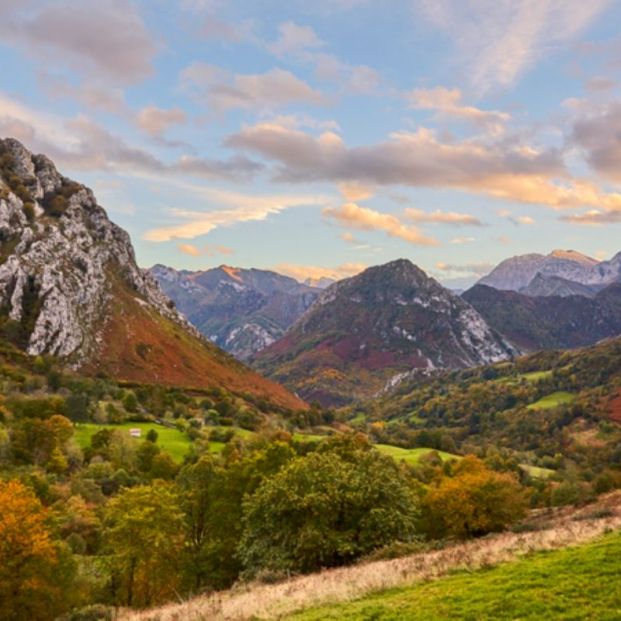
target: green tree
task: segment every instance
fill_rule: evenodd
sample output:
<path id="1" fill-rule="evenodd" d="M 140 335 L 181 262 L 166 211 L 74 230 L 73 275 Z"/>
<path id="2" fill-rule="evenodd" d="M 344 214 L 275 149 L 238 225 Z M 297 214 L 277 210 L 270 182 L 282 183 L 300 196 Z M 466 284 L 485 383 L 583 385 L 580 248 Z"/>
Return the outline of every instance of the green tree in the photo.
<path id="1" fill-rule="evenodd" d="M 139 486 L 124 490 L 109 503 L 105 516 L 105 537 L 111 556 L 112 586 L 117 603 L 132 606 L 148 606 L 173 598 L 180 587 L 180 566 L 184 544 L 183 515 L 179 507 L 179 500 L 172 486 L 160 482 L 148 486 Z"/>
<path id="2" fill-rule="evenodd" d="M 276 475 L 265 480 L 255 493 L 244 504 L 244 532 L 238 551 L 250 576 L 264 569 L 307 572 L 351 562 L 362 555 L 391 542 L 412 540 L 416 535 L 416 521 L 419 514 L 418 503 L 410 478 L 393 460 L 373 450 L 351 450 L 344 445 L 335 450 L 311 454 L 294 460 Z"/>

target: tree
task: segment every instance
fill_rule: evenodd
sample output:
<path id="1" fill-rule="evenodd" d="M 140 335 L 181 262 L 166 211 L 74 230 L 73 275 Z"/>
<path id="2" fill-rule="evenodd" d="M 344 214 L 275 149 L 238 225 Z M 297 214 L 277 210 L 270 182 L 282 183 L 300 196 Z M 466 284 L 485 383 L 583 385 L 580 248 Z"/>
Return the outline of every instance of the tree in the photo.
<path id="1" fill-rule="evenodd" d="M 498 473 L 488 469 L 479 459 L 469 455 L 456 465 L 452 476 L 445 477 L 430 489 L 424 501 L 424 512 L 429 533 L 436 537 L 453 537 L 461 539 L 484 535 L 491 532 L 500 531 L 524 516 L 528 505 L 528 497 L 526 491 L 519 483 L 515 476 L 509 473 Z"/>
<path id="2" fill-rule="evenodd" d="M 123 400 L 123 406 L 126 411 L 130 413 L 136 413 L 138 410 L 138 401 L 135 394 L 131 391 L 128 391 Z"/>
<path id="3" fill-rule="evenodd" d="M 183 515 L 179 508 L 179 499 L 171 485 L 159 482 L 149 486 L 139 486 L 123 490 L 108 506 L 105 517 L 106 528 L 104 536 L 111 553 L 112 588 L 117 602 L 129 606 L 149 606 L 167 600 L 175 596 L 181 582 L 180 565 L 184 544 Z"/>
<path id="4" fill-rule="evenodd" d="M 418 503 L 410 479 L 394 461 L 374 450 L 346 450 L 341 446 L 335 450 L 311 454 L 296 459 L 274 476 L 265 480 L 253 495 L 244 504 L 244 532 L 238 551 L 250 576 L 262 570 L 309 572 L 320 568 L 345 564 L 383 545 L 396 541 L 409 541 L 415 538 Z"/>
<path id="5" fill-rule="evenodd" d="M 243 456 L 233 450 L 229 455 L 230 461 L 225 466 L 217 465 L 209 458 L 202 458 L 195 464 L 185 466 L 178 477 L 189 545 L 189 561 L 186 566 L 194 590 L 206 586 L 219 589 L 228 587 L 237 579 L 242 568 L 242 564 L 236 553 L 243 530 L 242 518 L 244 497 L 249 496 L 257 489 L 263 480 L 275 474 L 294 458 L 295 454 L 290 446 L 282 442 L 272 442 L 263 446 L 258 446 Z"/>
<path id="6" fill-rule="evenodd" d="M 75 569 L 66 552 L 60 544 L 54 541 L 48 523 L 48 512 L 31 491 L 18 481 L 11 480 L 4 482 L 0 481 L 0 618 L 6 621 L 46 621 L 69 609 L 74 601 L 71 584 Z"/>

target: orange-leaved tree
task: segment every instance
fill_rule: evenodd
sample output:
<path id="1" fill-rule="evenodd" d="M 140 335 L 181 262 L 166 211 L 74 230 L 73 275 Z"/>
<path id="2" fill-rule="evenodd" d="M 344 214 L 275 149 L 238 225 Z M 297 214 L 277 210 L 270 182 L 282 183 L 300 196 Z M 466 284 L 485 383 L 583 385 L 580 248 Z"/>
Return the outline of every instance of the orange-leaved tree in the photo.
<path id="1" fill-rule="evenodd" d="M 47 523 L 48 517 L 47 511 L 33 493 L 18 480 L 0 481 L 0 619 L 7 621 L 46 621 L 65 611 L 73 600 L 72 594 L 66 592 L 73 568 L 63 551 L 54 540 Z"/>
<path id="2" fill-rule="evenodd" d="M 486 467 L 484 463 L 474 456 L 467 456 L 453 468 L 453 476 L 444 477 L 429 489 L 424 501 L 424 513 L 429 533 L 435 537 L 453 537 L 462 539 L 499 531 L 525 516 L 528 504 L 528 495 L 513 474 L 495 472 Z"/>

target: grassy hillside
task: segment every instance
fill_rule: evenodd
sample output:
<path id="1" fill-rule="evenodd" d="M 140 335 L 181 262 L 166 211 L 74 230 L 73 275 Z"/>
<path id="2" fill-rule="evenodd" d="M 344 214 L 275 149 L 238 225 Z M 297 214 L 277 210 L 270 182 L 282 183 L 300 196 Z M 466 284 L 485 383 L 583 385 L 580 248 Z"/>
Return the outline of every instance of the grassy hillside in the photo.
<path id="1" fill-rule="evenodd" d="M 469 619 L 474 620 L 497 620 L 586 619 L 611 620 L 621 618 L 621 589 L 618 579 L 621 569 L 621 533 L 615 532 L 589 544 L 552 552 L 539 553 L 521 560 L 490 569 L 459 573 L 441 580 L 403 589 L 396 589 L 343 605 L 318 608 L 288 617 L 292 621 L 322 621 L 332 619 L 342 621 L 413 621 Z"/>
<path id="2" fill-rule="evenodd" d="M 599 499 L 596 503 L 579 509 L 567 508 L 533 513 L 515 532 L 506 532 L 462 543 L 452 543 L 400 558 L 367 562 L 289 579 L 275 584 L 258 583 L 144 611 L 121 611 L 118 621 L 193 621 L 234 619 L 238 621 L 281 619 L 304 621 L 331 619 L 404 621 L 446 619 L 477 621 L 487 619 L 618 619 L 621 608 L 621 590 L 617 585 L 621 562 L 621 493 L 615 492 Z"/>
<path id="3" fill-rule="evenodd" d="M 119 278 L 112 275 L 112 302 L 103 329 L 102 347 L 97 359 L 88 361 L 83 367 L 84 372 L 99 375 L 103 373 L 118 380 L 191 388 L 208 388 L 220 387 L 238 395 L 246 394 L 284 408 L 293 409 L 306 409 L 307 405 L 283 387 L 251 370 L 206 340 L 200 338 L 182 326 L 164 317 L 137 297 L 122 282 Z"/>

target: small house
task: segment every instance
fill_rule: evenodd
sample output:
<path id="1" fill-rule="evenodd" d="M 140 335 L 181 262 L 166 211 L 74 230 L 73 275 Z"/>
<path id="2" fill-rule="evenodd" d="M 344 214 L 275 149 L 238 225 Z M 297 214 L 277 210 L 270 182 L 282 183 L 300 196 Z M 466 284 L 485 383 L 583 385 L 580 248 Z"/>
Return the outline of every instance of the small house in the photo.
<path id="1" fill-rule="evenodd" d="M 141 429 L 139 428 L 131 428 L 129 431 L 129 433 L 131 437 L 140 438 L 141 436 Z"/>

